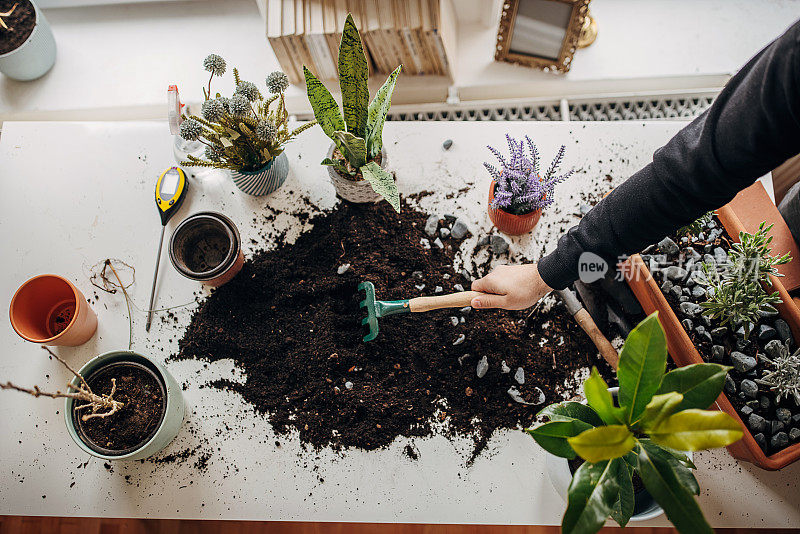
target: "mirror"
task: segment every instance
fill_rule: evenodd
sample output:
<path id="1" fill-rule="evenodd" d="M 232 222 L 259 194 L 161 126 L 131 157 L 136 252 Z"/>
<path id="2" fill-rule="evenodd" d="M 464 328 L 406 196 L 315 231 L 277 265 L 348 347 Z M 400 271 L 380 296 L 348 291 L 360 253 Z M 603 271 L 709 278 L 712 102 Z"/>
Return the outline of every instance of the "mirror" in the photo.
<path id="1" fill-rule="evenodd" d="M 537 68 L 546 71 L 564 73 L 569 70 L 573 55 L 578 46 L 579 37 L 588 13 L 589 0 L 504 0 L 494 59 Z"/>

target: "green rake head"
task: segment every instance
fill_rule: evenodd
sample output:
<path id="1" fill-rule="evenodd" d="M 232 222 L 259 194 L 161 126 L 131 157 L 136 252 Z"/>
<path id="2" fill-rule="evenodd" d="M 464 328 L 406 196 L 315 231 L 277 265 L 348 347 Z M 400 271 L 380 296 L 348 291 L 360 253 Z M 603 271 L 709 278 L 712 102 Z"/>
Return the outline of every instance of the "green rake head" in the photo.
<path id="1" fill-rule="evenodd" d="M 367 315 L 361 320 L 361 324 L 369 326 L 369 333 L 362 338 L 365 343 L 374 340 L 378 335 L 379 330 L 378 319 L 390 315 L 410 312 L 409 302 L 407 299 L 403 300 L 389 301 L 378 301 L 375 297 L 375 289 L 373 283 L 366 281 L 362 281 L 358 286 L 358 291 L 364 291 L 365 297 L 360 303 L 360 307 L 366 309 Z"/>

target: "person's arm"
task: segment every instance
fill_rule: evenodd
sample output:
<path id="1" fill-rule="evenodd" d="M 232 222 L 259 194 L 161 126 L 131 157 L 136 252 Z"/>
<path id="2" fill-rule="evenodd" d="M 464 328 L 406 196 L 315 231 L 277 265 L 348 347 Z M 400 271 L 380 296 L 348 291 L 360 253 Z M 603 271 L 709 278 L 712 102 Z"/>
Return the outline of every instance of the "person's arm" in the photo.
<path id="1" fill-rule="evenodd" d="M 614 266 L 621 255 L 635 253 L 702 215 L 727 203 L 741 190 L 800 151 L 800 21 L 752 59 L 730 80 L 710 108 L 682 130 L 654 154 L 653 161 L 618 187 L 584 216 L 580 223 L 561 237 L 556 250 L 527 272 L 531 277 L 528 286 L 562 289 L 578 278 L 578 260 L 583 251 L 591 251 L 605 258 Z M 473 289 L 489 291 L 483 278 L 473 283 Z M 547 293 L 536 294 L 536 300 L 528 301 L 529 306 Z"/>

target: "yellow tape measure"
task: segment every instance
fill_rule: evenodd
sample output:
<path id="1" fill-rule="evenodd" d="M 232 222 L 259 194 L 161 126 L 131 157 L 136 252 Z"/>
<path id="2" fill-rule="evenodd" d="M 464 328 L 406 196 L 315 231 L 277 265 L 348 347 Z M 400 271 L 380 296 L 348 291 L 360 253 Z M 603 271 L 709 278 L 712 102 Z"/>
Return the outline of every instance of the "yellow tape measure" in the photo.
<path id="1" fill-rule="evenodd" d="M 178 167 L 171 167 L 163 172 L 159 177 L 156 184 L 155 193 L 155 199 L 163 227 L 169 219 L 177 210 L 183 202 L 188 187 L 188 183 L 186 175 L 184 171 Z"/>

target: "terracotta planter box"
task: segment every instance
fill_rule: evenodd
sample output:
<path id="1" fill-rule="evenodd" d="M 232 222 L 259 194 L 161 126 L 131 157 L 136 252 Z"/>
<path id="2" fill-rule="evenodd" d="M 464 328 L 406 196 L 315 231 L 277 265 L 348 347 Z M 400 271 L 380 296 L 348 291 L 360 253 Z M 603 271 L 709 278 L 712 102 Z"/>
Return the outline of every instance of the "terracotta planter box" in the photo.
<path id="1" fill-rule="evenodd" d="M 705 362 L 686 332 L 639 254 L 630 257 L 623 271 L 630 287 L 646 313 L 659 312 L 659 318 L 667 336 L 668 351 L 675 363 L 680 366 Z M 737 411 L 725 394 L 721 393 L 716 402 L 719 409 L 727 413 L 739 422 L 744 431 L 744 437 L 739 441 L 727 447 L 733 457 L 750 462 L 764 469 L 775 470 L 782 468 L 800 459 L 800 442 L 769 456 L 759 447 Z M 781 316 L 789 325 L 796 340 L 800 340 L 800 311 L 781 282 L 783 278 L 771 276 L 773 287 L 779 292 L 782 302 L 776 306 Z M 718 210 L 718 216 L 733 239 L 738 240 L 739 231 L 743 229 L 740 222 L 728 205 Z"/>

